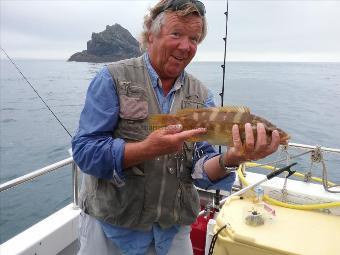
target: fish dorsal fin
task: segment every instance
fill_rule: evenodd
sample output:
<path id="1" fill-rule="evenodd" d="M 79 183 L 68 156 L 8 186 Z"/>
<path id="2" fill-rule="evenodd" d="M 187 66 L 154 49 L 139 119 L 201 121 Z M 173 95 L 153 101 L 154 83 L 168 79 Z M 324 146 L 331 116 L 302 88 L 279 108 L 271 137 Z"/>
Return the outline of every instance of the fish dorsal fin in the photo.
<path id="1" fill-rule="evenodd" d="M 196 113 L 204 112 L 208 113 L 217 112 L 226 112 L 233 113 L 231 112 L 240 113 L 250 113 L 250 109 L 248 107 L 244 106 L 235 106 L 231 105 L 231 106 L 218 107 L 204 108 L 187 108 L 178 110 L 176 114 L 178 116 L 191 114 L 195 112 Z"/>
<path id="2" fill-rule="evenodd" d="M 229 106 L 219 107 L 219 111 L 224 112 L 231 112 L 246 113 L 250 113 L 250 109 L 248 107 L 244 106 L 236 106 L 233 105 Z"/>
<path id="3" fill-rule="evenodd" d="M 202 112 L 211 112 L 216 111 L 219 109 L 217 108 L 184 108 L 186 109 L 181 109 L 176 112 L 177 117 L 178 116 L 182 115 L 186 115 L 191 114 L 195 112 L 195 113 Z"/>

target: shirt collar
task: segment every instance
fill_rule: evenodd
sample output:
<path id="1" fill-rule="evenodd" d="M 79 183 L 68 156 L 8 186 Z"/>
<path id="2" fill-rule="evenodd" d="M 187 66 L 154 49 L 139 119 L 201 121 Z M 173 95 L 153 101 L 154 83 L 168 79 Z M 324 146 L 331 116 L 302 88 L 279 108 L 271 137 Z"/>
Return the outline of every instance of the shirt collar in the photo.
<path id="1" fill-rule="evenodd" d="M 143 58 L 147 68 L 148 72 L 150 76 L 151 81 L 153 88 L 154 88 L 161 85 L 159 83 L 158 81 L 160 80 L 159 76 L 152 66 L 151 63 L 148 53 L 144 53 Z M 184 82 L 185 73 L 186 72 L 182 71 L 178 78 L 177 78 L 173 87 L 171 90 L 176 90 L 180 89 Z"/>

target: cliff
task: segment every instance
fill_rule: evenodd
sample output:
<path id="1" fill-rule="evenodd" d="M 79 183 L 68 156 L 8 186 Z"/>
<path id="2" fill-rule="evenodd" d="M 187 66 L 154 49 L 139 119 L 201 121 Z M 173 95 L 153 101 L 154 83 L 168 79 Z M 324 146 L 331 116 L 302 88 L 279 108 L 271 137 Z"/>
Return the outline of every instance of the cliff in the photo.
<path id="1" fill-rule="evenodd" d="M 73 54 L 67 61 L 88 62 L 93 62 L 97 63 L 106 62 L 111 62 L 139 56 L 143 53 L 140 50 L 138 41 L 130 34 L 130 32 L 117 23 L 111 26 L 107 25 L 105 30 L 99 33 L 92 33 L 91 40 L 87 42 L 87 50 Z"/>

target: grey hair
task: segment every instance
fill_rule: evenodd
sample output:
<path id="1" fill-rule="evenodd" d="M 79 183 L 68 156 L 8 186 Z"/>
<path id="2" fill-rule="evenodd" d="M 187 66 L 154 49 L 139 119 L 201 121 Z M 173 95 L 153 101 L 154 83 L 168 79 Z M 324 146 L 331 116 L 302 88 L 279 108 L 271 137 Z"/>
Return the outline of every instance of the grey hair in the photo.
<path id="1" fill-rule="evenodd" d="M 165 17 L 165 12 L 163 12 L 159 14 L 153 21 L 149 30 L 150 33 L 157 36 L 158 35 L 159 35 L 161 31 L 162 25 L 164 25 Z"/>
<path id="2" fill-rule="evenodd" d="M 194 4 L 189 2 L 183 10 L 173 11 L 168 10 L 159 12 L 165 5 L 169 0 L 162 0 L 151 9 L 150 8 L 150 13 L 144 17 L 143 30 L 140 37 L 140 46 L 143 52 L 148 48 L 148 37 L 150 33 L 157 36 L 160 32 L 165 20 L 165 13 L 176 12 L 179 16 L 184 17 L 191 15 L 196 15 L 202 18 L 203 24 L 202 30 L 202 34 L 200 38 L 198 43 L 201 43 L 204 39 L 207 33 L 207 22 L 205 16 L 200 16 L 198 11 Z"/>

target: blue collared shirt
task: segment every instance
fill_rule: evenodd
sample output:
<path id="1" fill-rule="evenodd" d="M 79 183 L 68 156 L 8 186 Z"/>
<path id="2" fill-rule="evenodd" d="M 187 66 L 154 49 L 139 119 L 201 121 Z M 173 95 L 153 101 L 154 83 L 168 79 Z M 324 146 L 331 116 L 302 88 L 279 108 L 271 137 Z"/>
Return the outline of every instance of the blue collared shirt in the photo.
<path id="1" fill-rule="evenodd" d="M 112 180 L 118 187 L 124 185 L 123 156 L 124 152 L 125 140 L 118 138 L 112 138 L 112 132 L 117 126 L 119 115 L 119 102 L 113 79 L 106 66 L 104 67 L 91 82 L 88 89 L 84 107 L 80 116 L 79 127 L 77 132 L 72 141 L 72 146 L 73 158 L 83 172 L 100 178 Z M 156 223 L 150 232 L 142 232 L 126 229 L 101 222 L 105 233 L 112 240 L 123 250 L 136 249 L 127 244 L 131 241 L 138 243 L 136 240 L 140 240 L 143 244 L 158 240 L 155 246 L 159 254 L 165 254 L 170 245 L 174 235 L 178 232 L 179 225 L 166 230 L 161 229 Z M 192 178 L 193 177 L 195 186 L 205 189 L 215 189 L 230 190 L 235 178 L 234 173 L 220 180 L 212 182 L 208 177 L 204 170 L 204 162 L 209 159 L 218 155 L 214 147 L 205 142 L 198 142 L 195 147 Z M 143 58 L 146 64 L 162 113 L 169 113 L 173 99 L 176 90 L 181 89 L 184 79 L 184 72 L 179 76 L 172 88 L 166 96 L 163 93 L 159 77 L 151 65 L 148 55 L 144 54 Z M 208 98 L 204 103 L 204 107 L 215 107 L 212 94 L 209 92 Z M 143 251 L 145 245 L 141 245 L 139 250 Z"/>

